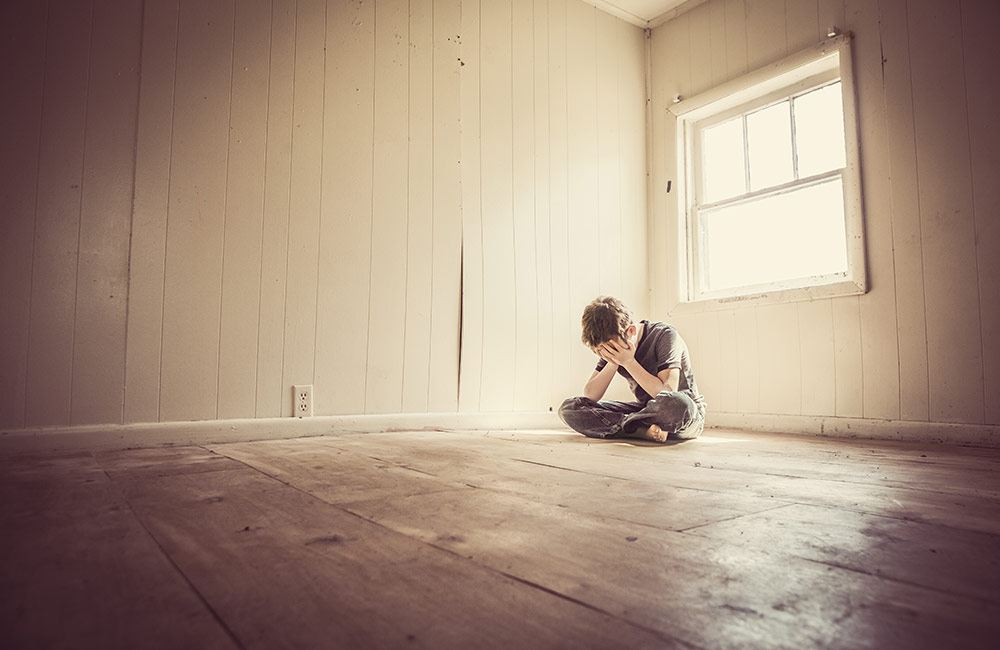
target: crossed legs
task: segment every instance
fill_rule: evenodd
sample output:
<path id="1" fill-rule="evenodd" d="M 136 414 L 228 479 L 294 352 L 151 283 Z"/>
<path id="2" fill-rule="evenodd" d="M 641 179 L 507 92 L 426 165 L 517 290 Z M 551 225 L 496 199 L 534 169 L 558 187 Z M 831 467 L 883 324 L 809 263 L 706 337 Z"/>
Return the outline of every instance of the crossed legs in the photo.
<path id="1" fill-rule="evenodd" d="M 632 437 L 664 442 L 668 439 L 693 439 L 701 434 L 704 424 L 704 404 L 696 403 L 687 393 L 664 391 L 645 404 L 641 402 L 622 402 L 610 400 L 595 401 L 585 397 L 576 397 L 565 400 L 559 410 L 560 417 L 569 427 L 589 437 L 602 438 Z"/>

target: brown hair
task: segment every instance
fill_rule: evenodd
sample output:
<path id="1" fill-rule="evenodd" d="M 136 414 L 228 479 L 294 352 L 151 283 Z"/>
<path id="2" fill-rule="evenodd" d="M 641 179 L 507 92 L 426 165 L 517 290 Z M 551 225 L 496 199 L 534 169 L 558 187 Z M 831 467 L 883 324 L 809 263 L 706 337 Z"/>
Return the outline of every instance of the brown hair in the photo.
<path id="1" fill-rule="evenodd" d="M 582 315 L 582 342 L 590 348 L 594 348 L 601 344 L 617 338 L 626 339 L 626 331 L 633 322 L 633 314 L 621 301 L 613 297 L 602 296 L 597 298 L 587 305 Z"/>

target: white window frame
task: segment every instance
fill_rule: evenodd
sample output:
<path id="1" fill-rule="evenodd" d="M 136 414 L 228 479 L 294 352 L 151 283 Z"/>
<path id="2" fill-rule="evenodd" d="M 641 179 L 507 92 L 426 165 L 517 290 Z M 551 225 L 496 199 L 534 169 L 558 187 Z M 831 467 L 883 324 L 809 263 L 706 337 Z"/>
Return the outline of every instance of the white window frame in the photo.
<path id="1" fill-rule="evenodd" d="M 852 70 L 850 46 L 851 34 L 847 33 L 824 41 L 817 45 L 694 97 L 677 102 L 667 110 L 676 119 L 677 171 L 682 181 L 677 184 L 679 283 L 680 307 L 689 305 L 697 308 L 741 302 L 768 303 L 862 294 L 868 290 L 865 256 L 856 93 Z M 699 240 L 696 194 L 701 169 L 695 142 L 702 128 L 833 82 L 840 78 L 844 118 L 846 166 L 842 169 L 748 194 L 746 198 L 777 193 L 840 176 L 843 184 L 845 224 L 848 268 L 846 272 L 813 277 L 771 282 L 723 290 L 701 291 L 698 286 Z"/>

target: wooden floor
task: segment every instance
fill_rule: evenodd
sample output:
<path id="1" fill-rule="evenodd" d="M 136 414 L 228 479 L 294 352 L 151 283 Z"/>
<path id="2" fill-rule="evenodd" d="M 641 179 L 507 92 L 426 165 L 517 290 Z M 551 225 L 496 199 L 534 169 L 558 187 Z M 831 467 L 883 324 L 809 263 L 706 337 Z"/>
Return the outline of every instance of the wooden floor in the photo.
<path id="1" fill-rule="evenodd" d="M 8 457 L 0 458 L 0 645 L 4 648 L 427 648 L 441 649 L 620 648 L 996 648 L 1000 633 L 1000 450 L 713 431 L 698 440 L 672 445 L 603 441 L 554 432 L 420 432 L 334 436 L 218 445 Z"/>

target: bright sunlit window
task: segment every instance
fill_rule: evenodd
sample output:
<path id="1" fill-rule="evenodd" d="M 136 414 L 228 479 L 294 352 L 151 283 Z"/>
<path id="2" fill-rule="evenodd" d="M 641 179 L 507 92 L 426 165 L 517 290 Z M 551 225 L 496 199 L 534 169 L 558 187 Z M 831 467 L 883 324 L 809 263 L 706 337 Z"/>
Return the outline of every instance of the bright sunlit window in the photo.
<path id="1" fill-rule="evenodd" d="M 781 300 L 861 293 L 866 289 L 864 269 L 855 108 L 850 69 L 849 36 L 842 36 L 689 100 L 681 101 L 670 110 L 677 117 L 678 143 L 682 149 L 678 163 L 686 178 L 679 189 L 679 209 L 684 225 L 686 276 L 681 293 L 688 301 L 776 296 Z"/>

